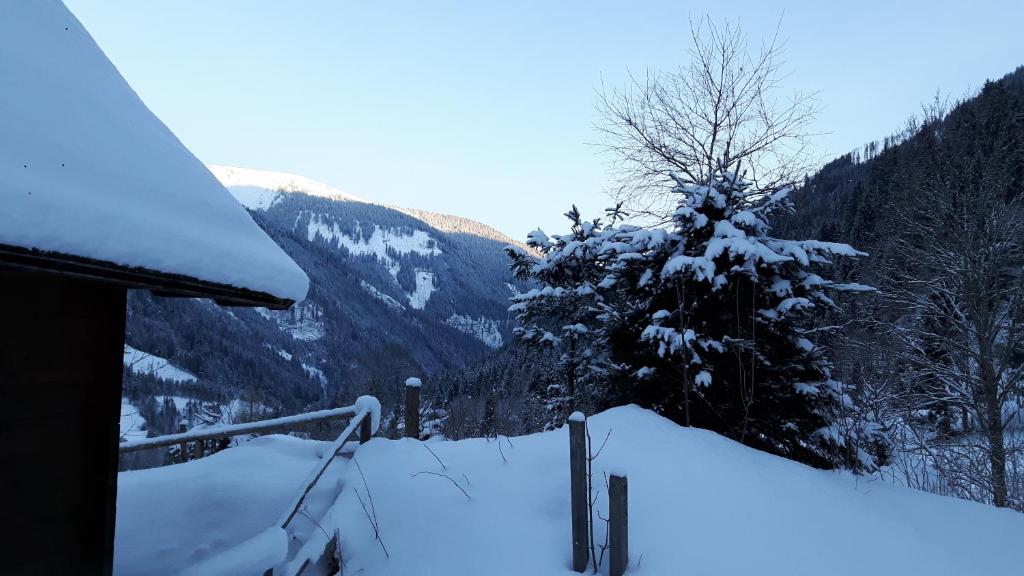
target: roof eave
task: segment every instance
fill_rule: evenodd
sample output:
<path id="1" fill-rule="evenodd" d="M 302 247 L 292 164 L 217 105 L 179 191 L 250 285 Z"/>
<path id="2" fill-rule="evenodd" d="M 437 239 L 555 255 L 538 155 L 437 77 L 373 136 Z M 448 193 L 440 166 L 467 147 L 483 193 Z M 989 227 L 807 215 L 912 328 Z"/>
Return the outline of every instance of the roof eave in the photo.
<path id="1" fill-rule="evenodd" d="M 183 275 L 160 272 L 144 268 L 123 266 L 108 262 L 54 252 L 47 252 L 0 244 L 0 265 L 121 285 L 129 288 L 150 290 L 158 296 L 209 298 L 223 306 L 258 307 L 279 310 L 288 309 L 294 304 L 294 300 L 281 298 L 269 294 L 228 285 L 204 281 Z"/>

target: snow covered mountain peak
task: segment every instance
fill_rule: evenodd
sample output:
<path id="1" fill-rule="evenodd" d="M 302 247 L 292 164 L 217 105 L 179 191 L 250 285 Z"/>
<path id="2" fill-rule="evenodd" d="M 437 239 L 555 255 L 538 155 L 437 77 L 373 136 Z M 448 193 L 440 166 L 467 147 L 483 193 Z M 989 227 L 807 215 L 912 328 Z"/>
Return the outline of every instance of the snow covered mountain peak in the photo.
<path id="1" fill-rule="evenodd" d="M 464 233 L 506 244 L 513 244 L 526 249 L 525 244 L 511 238 L 490 226 L 468 218 L 446 214 L 389 205 L 350 194 L 326 183 L 302 176 L 283 172 L 208 164 L 208 169 L 234 196 L 242 205 L 251 210 L 268 210 L 280 200 L 282 193 L 299 193 L 333 200 L 371 204 L 406 214 L 442 232 L 449 233 Z"/>
<path id="2" fill-rule="evenodd" d="M 281 193 L 301 193 L 335 200 L 367 203 L 369 201 L 342 191 L 328 184 L 312 179 L 289 173 L 218 165 L 207 165 L 208 169 L 235 197 L 245 207 L 254 210 L 267 210 L 279 199 Z"/>

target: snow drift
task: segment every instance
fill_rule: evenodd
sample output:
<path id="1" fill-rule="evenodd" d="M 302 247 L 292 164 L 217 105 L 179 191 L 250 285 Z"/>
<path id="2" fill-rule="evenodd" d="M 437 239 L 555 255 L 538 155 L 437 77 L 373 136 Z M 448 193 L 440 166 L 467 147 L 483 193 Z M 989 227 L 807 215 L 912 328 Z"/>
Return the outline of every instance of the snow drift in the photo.
<path id="1" fill-rule="evenodd" d="M 1024 534 L 1024 514 L 873 482 L 844 473 L 822 471 L 759 452 L 709 432 L 682 428 L 648 411 L 633 406 L 614 409 L 588 419 L 595 446 L 608 436 L 607 445 L 594 464 L 598 509 L 607 518 L 603 473 L 612 469 L 629 475 L 630 565 L 627 575 L 846 575 L 881 574 L 978 575 L 1018 573 L 1021 565 L 1016 550 Z M 429 441 L 436 458 L 419 441 L 375 439 L 358 449 L 355 456 L 367 482 L 352 463 L 338 468 L 342 492 L 319 521 L 327 533 L 340 528 L 345 572 L 372 575 L 442 574 L 447 575 L 571 575 L 567 428 L 506 440 Z M 297 484 L 285 487 L 283 450 L 296 451 L 295 465 L 308 464 L 312 442 L 269 438 L 192 463 L 121 475 L 117 567 L 125 575 L 161 546 L 201 546 L 193 533 L 216 526 L 215 515 L 233 519 L 237 545 L 269 528 L 260 510 L 270 519 Z M 359 502 L 368 498 L 367 487 L 372 494 L 386 557 Z M 242 453 L 252 460 L 252 475 L 240 474 L 231 467 Z M 202 483 L 228 477 L 237 485 L 202 491 Z M 146 496 L 161 497 L 162 515 L 149 515 Z M 266 482 L 254 471 L 265 452 L 265 473 L 283 481 Z M 225 540 L 228 531 L 205 533 L 206 540 Z M 178 558 L 195 557 L 191 550 L 163 551 Z M 595 539 L 604 540 L 603 522 L 597 521 Z M 206 476 L 185 473 L 190 468 L 207 468 Z M 190 532 L 178 540 L 172 529 Z M 236 525 L 251 522 L 243 535 Z"/>

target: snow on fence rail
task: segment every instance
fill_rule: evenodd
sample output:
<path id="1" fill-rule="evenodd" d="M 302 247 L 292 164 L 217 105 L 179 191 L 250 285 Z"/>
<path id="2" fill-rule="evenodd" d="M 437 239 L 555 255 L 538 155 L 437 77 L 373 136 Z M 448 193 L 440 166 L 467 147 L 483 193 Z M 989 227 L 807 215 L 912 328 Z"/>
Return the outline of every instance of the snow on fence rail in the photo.
<path id="1" fill-rule="evenodd" d="M 317 411 L 260 421 L 231 425 L 221 425 L 198 429 L 185 432 L 126 442 L 119 444 L 119 450 L 121 454 L 149 449 L 217 439 L 223 439 L 248 434 L 279 432 L 300 426 L 339 418 L 356 416 L 359 405 Z"/>
<path id="2" fill-rule="evenodd" d="M 282 429 L 344 416 L 351 417 L 349 423 L 332 444 L 329 450 L 311 471 L 276 524 L 256 537 L 234 548 L 202 561 L 186 573 L 192 576 L 220 575 L 224 573 L 299 576 L 311 565 L 326 557 L 335 561 L 335 566 L 341 566 L 336 551 L 339 540 L 338 531 L 321 553 L 287 560 L 290 540 L 298 538 L 289 531 L 290 525 L 303 508 L 306 499 L 348 442 L 356 440 L 361 444 L 367 442 L 379 429 L 381 408 L 378 400 L 371 396 L 361 396 L 352 406 L 233 426 L 223 426 L 139 441 L 131 443 L 130 450 L 138 450 L 233 435 Z M 298 553 L 303 554 L 305 549 L 299 540 Z"/>
<path id="3" fill-rule="evenodd" d="M 360 443 L 364 443 L 369 440 L 373 433 L 371 409 L 363 408 L 340 434 L 332 445 L 328 454 L 311 473 L 304 484 L 304 489 L 297 494 L 287 513 L 283 515 L 280 524 L 280 528 L 287 528 L 291 521 L 298 512 L 307 495 L 333 461 L 341 452 L 345 444 L 352 440 L 358 430 Z"/>

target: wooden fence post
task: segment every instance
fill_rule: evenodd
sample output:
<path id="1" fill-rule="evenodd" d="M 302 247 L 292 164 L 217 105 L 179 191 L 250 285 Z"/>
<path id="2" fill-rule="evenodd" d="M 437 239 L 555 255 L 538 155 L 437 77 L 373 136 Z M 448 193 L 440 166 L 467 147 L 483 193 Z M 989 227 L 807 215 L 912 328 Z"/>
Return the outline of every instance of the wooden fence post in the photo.
<path id="1" fill-rule="evenodd" d="M 589 555 L 588 508 L 589 491 L 586 475 L 586 427 L 585 416 L 579 412 L 574 412 L 569 418 L 570 466 L 571 508 L 573 553 L 572 570 L 582 573 L 586 570 Z"/>
<path id="2" fill-rule="evenodd" d="M 628 562 L 628 482 L 625 474 L 620 475 L 613 473 L 609 479 L 609 526 L 610 568 L 609 572 L 610 576 L 621 576 L 625 573 Z"/>
<path id="3" fill-rule="evenodd" d="M 405 437 L 418 439 L 420 435 L 420 394 L 421 380 L 417 378 L 408 378 L 405 383 Z"/>
<path id="4" fill-rule="evenodd" d="M 184 463 L 189 461 L 188 446 L 187 442 L 184 441 L 180 443 L 179 447 L 180 455 L 179 453 L 180 461 Z M 179 426 L 178 432 L 183 433 L 187 431 L 186 425 L 182 423 Z"/>
<path id="5" fill-rule="evenodd" d="M 372 436 L 372 416 L 370 413 L 366 413 L 363 418 L 360 424 L 360 444 L 368 442 Z"/>
<path id="6" fill-rule="evenodd" d="M 339 529 L 335 529 L 332 539 L 327 544 L 324 554 L 327 559 L 326 574 L 341 574 L 340 541 L 340 533 Z"/>

